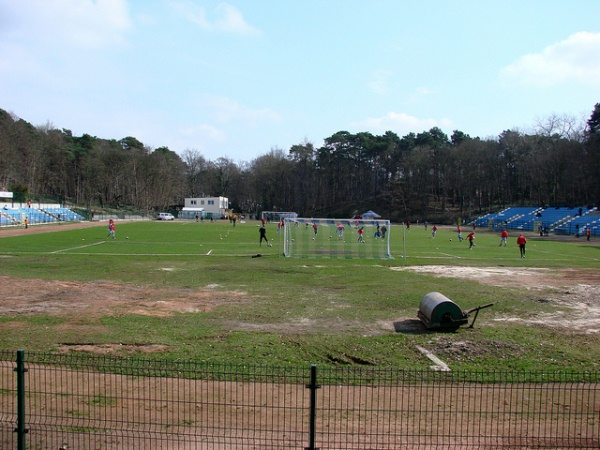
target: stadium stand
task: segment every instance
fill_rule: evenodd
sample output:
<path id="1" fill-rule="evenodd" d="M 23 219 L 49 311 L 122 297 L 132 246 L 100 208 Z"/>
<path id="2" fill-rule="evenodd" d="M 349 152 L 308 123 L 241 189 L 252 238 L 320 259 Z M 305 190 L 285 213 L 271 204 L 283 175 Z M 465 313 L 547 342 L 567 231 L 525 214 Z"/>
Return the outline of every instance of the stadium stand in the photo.
<path id="1" fill-rule="evenodd" d="M 76 221 L 83 220 L 83 217 L 77 214 L 71 210 L 66 208 L 46 208 L 44 211 L 52 216 L 56 219 L 60 218 L 61 221 Z"/>
<path id="2" fill-rule="evenodd" d="M 13 225 L 21 223 L 23 217 L 20 208 L 4 208 L 1 213 L 3 217 L 4 218 L 8 221 L 10 225 Z"/>
<path id="3" fill-rule="evenodd" d="M 477 227 L 499 230 L 503 228 L 536 232 L 547 234 L 551 232 L 566 235 L 574 234 L 584 235 L 586 229 L 590 227 L 592 235 L 600 235 L 600 214 L 596 207 L 591 208 L 583 207 L 552 207 L 548 208 L 536 207 L 510 207 L 498 213 L 489 213 L 470 223 L 475 223 Z"/>
<path id="4" fill-rule="evenodd" d="M 522 225 L 522 222 L 527 222 L 532 214 L 542 209 L 538 207 L 510 207 L 500 212 L 494 214 L 490 213 L 476 220 L 477 227 L 486 227 L 494 229 L 511 228 L 517 228 Z"/>
<path id="5" fill-rule="evenodd" d="M 3 226 L 14 225 L 14 223 L 12 219 L 6 217 L 0 213 L 0 226 Z"/>
<path id="6" fill-rule="evenodd" d="M 23 224 L 26 217 L 30 225 L 57 222 L 60 214 L 60 221 L 76 221 L 83 220 L 83 217 L 79 215 L 67 208 L 57 207 L 40 208 L 30 207 L 5 207 L 0 210 L 0 226 L 14 226 Z"/>
<path id="7" fill-rule="evenodd" d="M 600 212 L 599 214 L 596 207 L 583 212 L 581 216 L 577 216 L 558 225 L 553 230 L 556 234 L 577 235 L 585 235 L 588 228 L 591 228 L 591 234 L 596 236 L 600 235 Z"/>

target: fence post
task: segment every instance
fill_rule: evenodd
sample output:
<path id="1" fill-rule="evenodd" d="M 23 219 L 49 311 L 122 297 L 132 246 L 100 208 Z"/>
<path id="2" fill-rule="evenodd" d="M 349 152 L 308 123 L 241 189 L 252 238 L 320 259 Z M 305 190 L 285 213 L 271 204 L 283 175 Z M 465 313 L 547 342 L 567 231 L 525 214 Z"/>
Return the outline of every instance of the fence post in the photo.
<path id="1" fill-rule="evenodd" d="M 17 375 L 17 428 L 13 431 L 17 433 L 17 450 L 26 450 L 25 436 L 28 431 L 25 427 L 25 373 L 27 370 L 25 367 L 24 354 L 24 350 L 18 350 L 16 362 L 17 366 L 14 370 Z"/>
<path id="2" fill-rule="evenodd" d="M 316 428 L 316 390 L 321 387 L 317 382 L 317 366 L 313 364 L 310 368 L 310 383 L 306 385 L 306 389 L 310 389 L 310 403 L 309 426 L 309 443 L 308 447 L 305 447 L 305 450 L 320 450 L 315 446 Z"/>

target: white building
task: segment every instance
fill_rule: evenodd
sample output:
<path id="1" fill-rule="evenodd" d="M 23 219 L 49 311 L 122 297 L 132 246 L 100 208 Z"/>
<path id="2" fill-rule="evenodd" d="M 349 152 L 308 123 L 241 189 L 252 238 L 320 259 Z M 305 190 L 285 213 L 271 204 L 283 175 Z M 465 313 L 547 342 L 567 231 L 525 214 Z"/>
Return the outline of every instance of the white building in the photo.
<path id="1" fill-rule="evenodd" d="M 184 219 L 192 219 L 196 217 L 196 213 L 201 218 L 210 218 L 219 219 L 225 217 L 229 208 L 229 200 L 225 197 L 202 197 L 198 198 L 185 198 L 183 208 L 177 217 Z"/>

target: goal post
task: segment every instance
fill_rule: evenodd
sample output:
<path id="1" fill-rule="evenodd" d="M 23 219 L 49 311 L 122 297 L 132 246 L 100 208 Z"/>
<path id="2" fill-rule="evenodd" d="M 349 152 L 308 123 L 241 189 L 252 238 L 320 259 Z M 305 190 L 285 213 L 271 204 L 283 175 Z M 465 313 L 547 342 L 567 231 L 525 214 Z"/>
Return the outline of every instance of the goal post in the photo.
<path id="1" fill-rule="evenodd" d="M 284 218 L 284 253 L 285 257 L 344 259 L 393 259 L 390 249 L 390 232 L 391 224 L 389 220 L 302 218 Z"/>

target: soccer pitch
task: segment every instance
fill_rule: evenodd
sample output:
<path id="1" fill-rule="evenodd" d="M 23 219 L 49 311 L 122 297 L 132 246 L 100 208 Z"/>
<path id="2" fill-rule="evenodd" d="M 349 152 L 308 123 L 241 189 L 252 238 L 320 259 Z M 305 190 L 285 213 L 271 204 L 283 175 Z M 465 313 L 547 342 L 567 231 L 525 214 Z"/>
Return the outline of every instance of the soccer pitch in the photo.
<path id="1" fill-rule="evenodd" d="M 151 351 L 169 358 L 188 358 L 213 362 L 353 365 L 360 364 L 413 368 L 429 367 L 430 361 L 415 349 L 417 345 L 441 354 L 453 368 L 578 369 L 594 367 L 600 359 L 598 301 L 600 246 L 572 237 L 566 242 L 529 236 L 526 259 L 521 259 L 512 234 L 507 247 L 501 247 L 498 233 L 477 232 L 476 245 L 471 251 L 467 241 L 459 242 L 453 228 L 440 227 L 435 238 L 423 227 L 412 226 L 408 233 L 400 224 L 390 227 L 390 247 L 394 260 L 283 257 L 283 237 L 275 223 L 267 224 L 267 236 L 273 247 L 259 246 L 258 222 L 230 224 L 224 221 L 200 222 L 116 222 L 116 240 L 109 239 L 106 225 L 0 238 L 0 275 L 5 286 L 0 316 L 2 349 L 105 352 L 142 357 Z M 475 328 L 460 328 L 456 333 L 437 333 L 423 329 L 415 315 L 422 295 L 436 291 L 445 294 L 465 310 L 489 303 L 496 304 L 479 315 Z"/>

